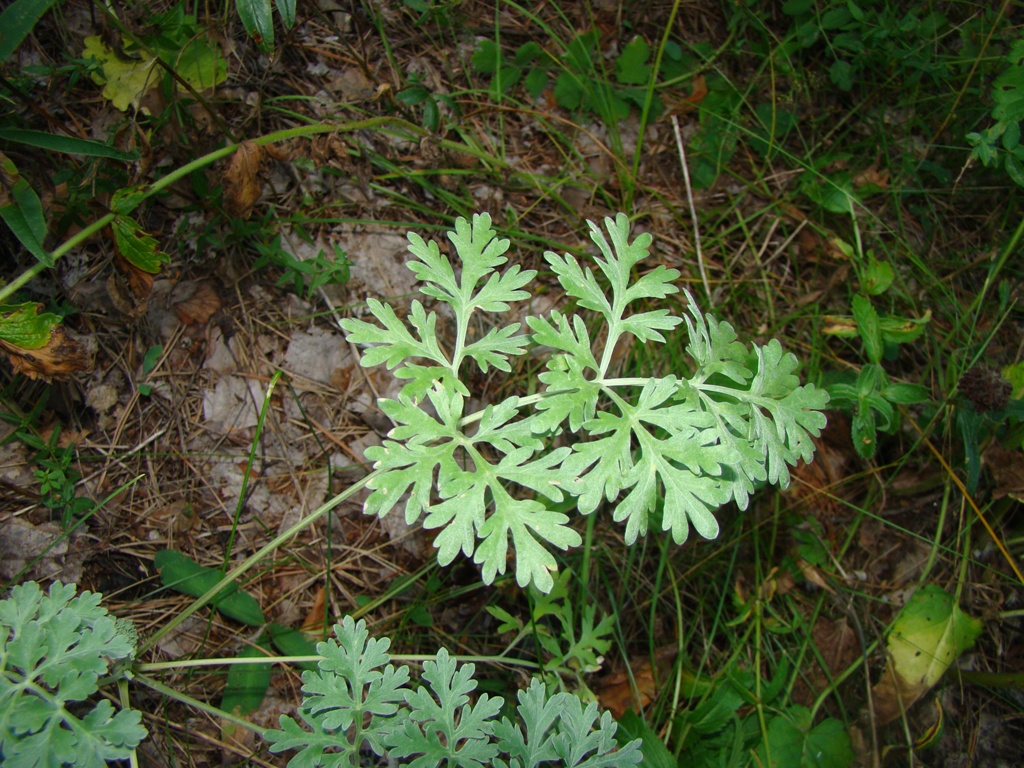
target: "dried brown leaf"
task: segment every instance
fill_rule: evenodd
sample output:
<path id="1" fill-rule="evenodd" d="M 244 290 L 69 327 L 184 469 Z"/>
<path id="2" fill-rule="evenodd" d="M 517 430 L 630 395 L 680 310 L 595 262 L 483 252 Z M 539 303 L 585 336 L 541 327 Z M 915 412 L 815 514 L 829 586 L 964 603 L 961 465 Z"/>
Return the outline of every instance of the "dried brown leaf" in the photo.
<path id="1" fill-rule="evenodd" d="M 813 657 L 794 688 L 793 701 L 798 704 L 809 705 L 843 672 L 861 657 L 861 649 L 856 633 L 845 617 L 836 621 L 823 617 L 818 620 L 812 631 L 812 637 L 821 659 Z M 821 660 L 826 666 L 822 669 Z"/>
<path id="2" fill-rule="evenodd" d="M 138 318 L 146 312 L 149 303 L 144 299 L 140 300 L 134 296 L 127 280 L 121 274 L 111 274 L 106 282 L 107 294 L 115 309 L 127 318 L 132 319 Z"/>
<path id="3" fill-rule="evenodd" d="M 225 207 L 229 215 L 237 218 L 248 219 L 262 191 L 262 183 L 259 177 L 260 165 L 263 158 L 263 148 L 251 141 L 243 141 L 233 155 L 223 176 Z"/>
<path id="4" fill-rule="evenodd" d="M 304 632 L 317 633 L 321 632 L 326 625 L 327 594 L 325 588 L 321 586 L 315 594 L 313 604 L 302 623 L 300 631 Z"/>
<path id="5" fill-rule="evenodd" d="M 335 134 L 327 134 L 314 137 L 311 143 L 310 156 L 316 168 L 327 166 L 342 170 L 347 169 L 350 164 L 350 158 L 347 145 Z"/>
<path id="6" fill-rule="evenodd" d="M 698 75 L 693 79 L 691 92 L 687 96 L 666 98 L 666 103 L 670 114 L 680 115 L 693 110 L 705 99 L 709 92 L 704 75 Z"/>
<path id="7" fill-rule="evenodd" d="M 624 671 L 609 674 L 601 678 L 592 686 L 601 706 L 613 714 L 616 719 L 621 718 L 629 708 L 640 711 L 654 700 L 657 696 L 659 684 L 663 684 L 669 677 L 678 649 L 674 645 L 661 647 L 656 652 L 654 658 L 646 657 L 634 661 L 630 666 L 631 674 Z"/>
<path id="8" fill-rule="evenodd" d="M 116 254 L 114 262 L 124 277 L 136 304 L 143 304 L 151 292 L 155 275 L 140 268 L 124 258 L 120 254 Z"/>
<path id="9" fill-rule="evenodd" d="M 0 340 L 0 350 L 7 354 L 15 373 L 20 373 L 32 379 L 66 379 L 78 373 L 88 373 L 92 371 L 93 363 L 88 353 L 83 345 L 67 336 L 63 326 L 58 325 L 53 328 L 48 342 L 42 347 L 31 350 Z"/>
<path id="10" fill-rule="evenodd" d="M 888 190 L 890 181 L 890 173 L 888 169 L 879 169 L 875 165 L 853 176 L 853 185 L 858 189 L 865 186 L 875 187 L 881 190 Z"/>
<path id="11" fill-rule="evenodd" d="M 221 309 L 221 301 L 214 288 L 207 282 L 197 284 L 191 296 L 178 302 L 174 306 L 174 312 L 183 325 L 201 325 L 206 323 Z"/>

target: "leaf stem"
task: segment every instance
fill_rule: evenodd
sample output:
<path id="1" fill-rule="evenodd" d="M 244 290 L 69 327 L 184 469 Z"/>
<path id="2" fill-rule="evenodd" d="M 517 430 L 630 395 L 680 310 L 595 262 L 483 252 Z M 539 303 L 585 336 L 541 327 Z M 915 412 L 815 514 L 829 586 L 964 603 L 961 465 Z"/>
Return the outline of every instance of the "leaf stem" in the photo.
<path id="1" fill-rule="evenodd" d="M 235 715 L 200 701 L 145 675 L 136 674 L 135 681 L 158 692 L 169 699 L 177 700 L 186 705 L 236 725 L 260 734 L 264 733 L 264 728 Z"/>
<path id="2" fill-rule="evenodd" d="M 301 655 L 299 656 L 271 656 L 191 659 L 163 662 L 153 662 L 136 664 L 133 671 L 138 674 L 217 666 L 230 666 L 256 664 L 298 664 L 318 662 L 326 657 L 318 655 Z M 507 665 L 532 669 L 541 669 L 542 665 L 532 661 L 497 656 L 451 655 L 453 659 L 460 663 L 475 663 Z M 403 663 L 420 663 L 435 659 L 435 654 L 389 654 L 389 661 Z"/>
<path id="3" fill-rule="evenodd" d="M 276 131 L 254 139 L 253 143 L 261 146 L 299 137 L 335 132 L 342 133 L 390 126 L 407 130 L 421 136 L 426 135 L 426 129 L 400 118 L 384 116 L 343 123 L 320 122 Z M 129 213 L 145 200 L 192 173 L 234 153 L 240 144 L 234 143 L 220 148 L 178 168 L 146 187 L 133 206 L 121 211 L 122 215 Z M 51 261 L 55 262 L 74 247 L 105 227 L 115 219 L 115 213 L 108 213 L 69 238 L 51 253 Z M 6 285 L 0 288 L 0 303 L 4 302 L 7 298 L 46 268 L 42 263 L 37 263 Z"/>
<path id="4" fill-rule="evenodd" d="M 217 596 L 221 590 L 247 571 L 256 563 L 275 549 L 362 489 L 372 479 L 382 474 L 383 470 L 375 470 L 293 525 L 269 542 L 227 574 L 210 589 L 153 634 L 139 647 L 138 655 L 151 648 L 186 619 Z"/>

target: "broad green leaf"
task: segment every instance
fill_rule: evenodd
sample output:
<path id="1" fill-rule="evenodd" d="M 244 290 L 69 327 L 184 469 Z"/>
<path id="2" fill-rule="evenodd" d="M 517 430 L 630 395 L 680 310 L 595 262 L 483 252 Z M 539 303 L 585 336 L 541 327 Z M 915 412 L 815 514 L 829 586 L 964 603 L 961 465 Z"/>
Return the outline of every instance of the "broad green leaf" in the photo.
<path id="1" fill-rule="evenodd" d="M 651 67 L 648 61 L 650 54 L 650 47 L 639 35 L 625 45 L 615 65 L 615 75 L 618 82 L 622 84 L 639 85 L 646 85 L 650 79 Z"/>
<path id="2" fill-rule="evenodd" d="M 138 185 L 119 188 L 112 196 L 110 206 L 113 213 L 126 216 L 132 213 L 142 202 L 145 198 L 147 190 L 146 185 Z"/>
<path id="3" fill-rule="evenodd" d="M 815 174 L 808 176 L 801 185 L 801 190 L 813 201 L 829 212 L 840 214 L 852 214 L 854 202 L 856 200 L 851 173 L 841 172 L 828 177 Z"/>
<path id="4" fill-rule="evenodd" d="M 247 33 L 263 53 L 272 53 L 274 46 L 274 33 L 272 11 L 272 0 L 236 0 L 236 9 Z"/>
<path id="5" fill-rule="evenodd" d="M 227 79 L 227 62 L 220 53 L 219 46 L 210 42 L 204 34 L 199 34 L 193 38 L 167 62 L 183 80 L 199 93 L 212 89 L 221 84 Z"/>
<path id="6" fill-rule="evenodd" d="M 993 83 L 992 95 L 997 105 L 992 110 L 993 119 L 1005 123 L 1017 123 L 1024 120 L 1024 59 L 1024 42 L 1017 38 L 1011 45 L 1010 51 L 1006 58 L 1009 65 L 996 79 Z"/>
<path id="7" fill-rule="evenodd" d="M 853 762 L 855 756 L 850 738 L 842 723 L 832 718 L 827 718 L 813 728 L 810 711 L 803 706 L 793 706 L 772 717 L 769 723 L 765 740 L 758 750 L 759 763 L 767 768 L 848 768 Z"/>
<path id="8" fill-rule="evenodd" d="M 270 684 L 272 665 L 269 661 L 265 664 L 230 664 L 226 684 L 219 706 L 222 710 L 239 716 L 246 715 L 258 709 L 262 703 Z M 240 659 L 263 658 L 270 656 L 270 638 L 265 630 L 255 643 L 245 645 L 235 657 Z"/>
<path id="9" fill-rule="evenodd" d="M 502 62 L 502 54 L 499 45 L 494 41 L 487 38 L 481 38 L 478 43 L 476 50 L 472 53 L 471 60 L 474 71 L 481 74 L 488 74 L 492 75 L 497 72 Z"/>
<path id="10" fill-rule="evenodd" d="M 133 161 L 139 158 L 139 153 L 123 151 L 94 140 L 25 129 L 11 128 L 1 128 L 0 139 L 57 152 L 82 156 L 107 158 L 123 161 Z"/>
<path id="11" fill-rule="evenodd" d="M 55 4 L 57 0 L 14 0 L 0 15 L 0 62 L 7 62 L 20 44 L 31 32 L 41 17 Z"/>
<path id="12" fill-rule="evenodd" d="M 15 236 L 35 258 L 45 266 L 50 267 L 54 266 L 53 258 L 43 245 L 41 240 L 36 237 L 35 232 L 38 228 L 39 220 L 16 204 L 0 207 L 0 216 Z"/>
<path id="13" fill-rule="evenodd" d="M 619 719 L 616 738 L 620 746 L 625 746 L 634 739 L 640 740 L 645 768 L 678 768 L 678 762 L 666 746 L 655 730 L 650 727 L 641 717 L 631 710 Z"/>
<path id="14" fill-rule="evenodd" d="M 27 302 L 19 305 L 0 305 L 0 341 L 28 350 L 40 349 L 49 342 L 54 328 L 61 324 L 61 317 L 51 313 L 39 313 L 44 305 L 33 302 Z"/>
<path id="15" fill-rule="evenodd" d="M 304 632 L 275 623 L 269 623 L 267 629 L 270 639 L 274 646 L 285 656 L 313 656 L 317 654 L 315 642 L 309 639 Z M 296 665 L 302 669 L 315 671 L 318 667 L 317 662 L 300 662 Z"/>
<path id="16" fill-rule="evenodd" d="M 290 30 L 294 27 L 296 20 L 296 0 L 275 0 L 276 7 L 282 19 L 283 24 L 285 28 Z"/>
<path id="17" fill-rule="evenodd" d="M 927 402 L 929 398 L 929 391 L 925 386 L 913 384 L 895 383 L 887 386 L 882 390 L 881 395 L 887 400 L 892 403 L 899 404 L 915 404 Z"/>
<path id="18" fill-rule="evenodd" d="M 930 321 L 932 312 L 929 308 L 921 318 L 905 318 L 897 316 L 887 316 L 880 319 L 882 337 L 887 343 L 906 343 L 917 339 L 923 332 L 925 327 Z"/>
<path id="19" fill-rule="evenodd" d="M 853 84 L 853 67 L 849 62 L 842 60 L 836 60 L 830 68 L 830 77 L 833 83 L 839 88 L 844 91 L 851 91 Z M 838 213 L 843 211 L 834 211 Z"/>
<path id="20" fill-rule="evenodd" d="M 166 587 L 194 597 L 201 597 L 223 578 L 223 573 L 219 570 L 203 566 L 177 550 L 159 550 L 154 557 L 154 563 L 160 574 L 162 584 Z M 211 606 L 224 615 L 251 626 L 260 626 L 266 623 L 257 600 L 249 594 L 240 590 L 237 584 L 228 584 L 211 602 Z"/>
<path id="21" fill-rule="evenodd" d="M 21 175 L 16 166 L 6 155 L 0 152 L 0 216 L 25 248 L 43 264 L 48 267 L 54 266 L 53 258 L 45 248 L 44 243 L 47 233 L 47 226 L 41 202 L 36 193 Z"/>
<path id="22" fill-rule="evenodd" d="M 868 295 L 875 296 L 884 293 L 891 285 L 895 276 L 892 266 L 886 262 L 877 260 L 873 255 L 869 255 L 868 265 L 865 270 L 863 288 Z"/>
<path id="23" fill-rule="evenodd" d="M 1014 153 L 1006 153 L 1004 161 L 1004 167 L 1011 180 L 1020 187 L 1024 187 L 1024 164 Z"/>

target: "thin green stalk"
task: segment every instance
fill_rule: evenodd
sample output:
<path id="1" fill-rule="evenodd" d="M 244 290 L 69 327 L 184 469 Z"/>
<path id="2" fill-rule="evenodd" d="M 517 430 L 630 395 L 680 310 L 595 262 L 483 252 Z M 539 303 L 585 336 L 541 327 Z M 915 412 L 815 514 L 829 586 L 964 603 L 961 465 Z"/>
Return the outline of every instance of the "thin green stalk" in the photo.
<path id="1" fill-rule="evenodd" d="M 1012 254 L 1016 253 L 1021 240 L 1024 235 L 1024 218 L 1021 218 L 1012 236 L 989 271 L 981 291 L 979 291 L 971 307 L 971 311 L 980 312 L 986 295 Z"/>
<path id="2" fill-rule="evenodd" d="M 426 135 L 425 129 L 402 119 L 391 117 L 376 117 L 363 120 L 345 123 L 315 123 L 276 131 L 253 140 L 255 144 L 262 146 L 294 138 L 335 132 L 343 133 L 387 127 L 401 128 L 420 136 Z M 122 211 L 122 215 L 129 213 L 143 201 L 196 171 L 234 153 L 240 145 L 228 144 L 176 169 L 164 177 L 144 187 L 135 205 Z M 49 255 L 54 263 L 72 249 L 114 221 L 116 214 L 108 213 L 72 236 Z M 0 304 L 47 267 L 41 263 L 32 266 L 8 284 L 0 288 Z"/>
<path id="3" fill-rule="evenodd" d="M 265 729 L 242 718 L 200 701 L 145 675 L 136 674 L 135 681 L 158 692 L 169 699 L 176 700 L 188 706 L 262 735 Z"/>
<path id="4" fill-rule="evenodd" d="M 254 664 L 289 664 L 294 665 L 319 662 L 325 657 L 317 655 L 302 655 L 298 656 L 273 656 L 191 659 L 163 662 L 140 663 L 133 667 L 133 672 L 142 674 L 154 672 L 162 672 L 196 668 L 245 665 Z M 528 669 L 543 669 L 536 662 L 499 656 L 454 655 L 450 657 L 461 663 L 481 663 L 520 667 Z M 420 663 L 435 659 L 435 654 L 388 654 L 391 662 L 408 663 Z"/>
<path id="5" fill-rule="evenodd" d="M 226 570 L 230 560 L 237 531 L 238 523 L 246 503 L 248 487 L 255 462 L 257 447 L 260 443 L 263 429 L 272 398 L 273 391 L 283 375 L 283 371 L 278 370 L 271 378 L 266 391 L 251 443 L 250 452 L 243 475 L 235 512 L 232 518 L 232 524 L 228 540 L 225 548 L 222 569 Z"/>
<path id="6" fill-rule="evenodd" d="M 382 471 L 378 470 L 368 474 L 363 478 L 273 539 L 227 574 L 209 590 L 178 614 L 141 644 L 138 653 L 140 655 L 152 647 L 187 618 L 216 597 L 221 590 L 247 571 L 255 564 L 278 547 L 365 487 L 370 480 L 380 475 Z"/>
<path id="7" fill-rule="evenodd" d="M 935 527 L 935 537 L 930 550 L 928 558 L 922 570 L 919 580 L 922 584 L 926 583 L 929 575 L 938 557 L 938 554 L 941 547 L 941 541 L 949 508 L 949 501 L 952 484 L 948 482 L 944 486 L 944 491 L 940 507 L 939 517 Z"/>

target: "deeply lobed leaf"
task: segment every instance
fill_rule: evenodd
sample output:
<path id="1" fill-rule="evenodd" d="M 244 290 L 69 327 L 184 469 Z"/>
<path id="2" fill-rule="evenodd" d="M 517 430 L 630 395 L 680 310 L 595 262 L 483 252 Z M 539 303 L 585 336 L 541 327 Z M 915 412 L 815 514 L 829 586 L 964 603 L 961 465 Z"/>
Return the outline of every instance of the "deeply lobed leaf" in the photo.
<path id="1" fill-rule="evenodd" d="M 303 673 L 305 698 L 299 713 L 306 727 L 287 715 L 280 718 L 281 729 L 264 733 L 273 751 L 298 750 L 288 763 L 290 768 L 310 768 L 359 765 L 359 747 L 364 741 L 378 755 L 404 759 L 402 764 L 418 768 L 508 766 L 533 767 L 552 763 L 567 766 L 633 766 L 642 760 L 638 739 L 619 749 L 614 737 L 616 726 L 608 713 L 598 719 L 594 703 L 584 709 L 577 697 L 562 692 L 549 697 L 542 683 L 535 679 L 528 690 L 520 691 L 518 711 L 526 730 L 506 717 L 496 720 L 505 702 L 482 693 L 475 702 L 471 699 L 477 687 L 472 663 L 460 665 L 442 648 L 422 666 L 425 685 L 410 690 L 408 667 L 394 668 L 386 651 L 390 641 L 369 639 L 365 621 L 348 618 L 334 628 L 337 637 L 317 646 L 323 656 L 318 673 Z M 594 628 L 592 614 L 586 632 L 601 633 L 602 627 Z"/>
<path id="2" fill-rule="evenodd" d="M 84 703 L 98 690 L 100 677 L 109 674 L 113 662 L 130 658 L 136 650 L 130 634 L 100 605 L 101 595 L 85 591 L 77 596 L 75 586 L 54 582 L 45 594 L 34 581 L 13 587 L 9 598 L 0 602 L 0 640 L 2 644 L 0 676 L 0 760 L 5 766 L 70 765 L 100 768 L 112 760 L 125 759 L 146 735 L 139 712 L 127 710 L 116 711 L 106 699 L 91 707 Z"/>
<path id="3" fill-rule="evenodd" d="M 508 312 L 512 302 L 528 297 L 523 289 L 535 273 L 505 266 L 508 241 L 498 238 L 486 214 L 458 220 L 449 236 L 460 262 L 455 265 L 436 245 L 410 233 L 411 268 L 423 283 L 423 294 L 449 305 L 455 317 L 455 342 L 450 356 L 441 351 L 435 314 L 414 301 L 408 331 L 393 309 L 372 299 L 367 303 L 380 326 L 353 319 L 344 322 L 350 341 L 371 346 L 361 360 L 365 366 L 386 362 L 408 383 L 397 400 L 382 400 L 379 407 L 396 422 L 383 446 L 366 451 L 376 471 L 364 510 L 381 516 L 403 501 L 408 523 L 424 517 L 425 528 L 440 529 L 435 539 L 440 563 L 449 564 L 461 553 L 479 563 L 485 584 L 504 574 L 511 541 L 517 583 L 551 589 L 556 565 L 551 551 L 580 545 L 567 516 L 549 508 L 569 494 L 583 515 L 607 504 L 631 545 L 655 520 L 681 544 L 692 528 L 708 539 L 719 533 L 714 510 L 732 500 L 743 508 L 760 483 L 789 484 L 789 466 L 813 456 L 813 438 L 822 430 L 827 394 L 811 385 L 802 386 L 796 374 L 797 360 L 775 341 L 748 349 L 730 325 L 702 313 L 687 291 L 683 318 L 648 305 L 676 293 L 678 272 L 661 266 L 640 273 L 652 240 L 646 233 L 630 241 L 628 218 L 622 214 L 589 228 L 598 253 L 591 268 L 569 254 L 546 253 L 544 257 L 569 297 L 600 320 L 603 333 L 593 336 L 583 315 L 552 311 L 549 317 L 526 317 L 527 334 L 520 334 L 520 323 L 501 325 L 500 317 L 478 341 L 468 341 L 469 317 Z M 512 398 L 464 416 L 469 390 L 460 367 L 469 358 L 482 370 L 511 371 L 511 358 L 534 346 L 549 350 L 539 394 Z M 665 343 L 665 334 L 685 322 L 694 369 L 691 375 L 618 379 L 610 373 L 615 345 L 626 334 L 644 343 Z M 575 436 L 570 446 L 555 443 L 566 432 Z"/>

